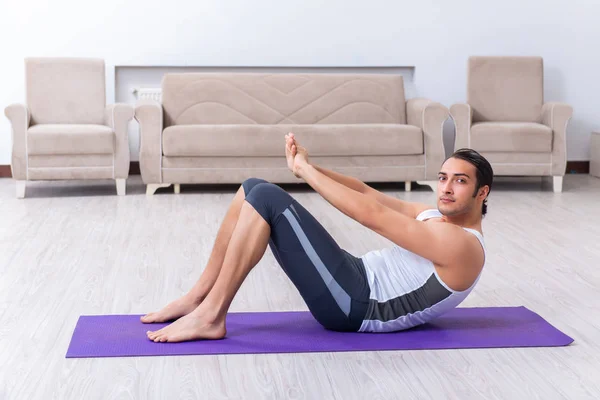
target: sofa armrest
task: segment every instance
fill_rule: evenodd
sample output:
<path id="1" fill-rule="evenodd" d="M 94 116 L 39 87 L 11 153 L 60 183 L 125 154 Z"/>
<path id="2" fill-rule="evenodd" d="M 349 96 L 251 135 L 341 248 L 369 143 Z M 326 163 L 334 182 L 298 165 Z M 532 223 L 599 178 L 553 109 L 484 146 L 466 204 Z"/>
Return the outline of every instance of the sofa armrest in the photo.
<path id="1" fill-rule="evenodd" d="M 128 126 L 134 115 L 134 110 L 133 106 L 126 104 L 119 103 L 113 104 L 107 106 L 105 112 L 104 123 L 114 131 L 115 135 L 114 174 L 114 179 L 125 179 L 129 176 L 130 156 L 128 133 Z"/>
<path id="2" fill-rule="evenodd" d="M 162 183 L 162 143 L 163 121 L 163 109 L 161 104 L 151 99 L 145 99 L 140 101 L 136 104 L 135 111 L 135 118 L 138 122 L 140 126 L 140 149 L 139 154 L 140 170 L 142 179 L 145 184 Z"/>
<path id="3" fill-rule="evenodd" d="M 449 112 L 448 108 L 441 104 L 428 99 L 420 98 L 407 100 L 407 123 L 418 127 L 422 129 L 424 134 L 424 149 L 426 164 L 424 180 L 435 180 L 440 167 L 445 159 L 445 152 L 443 140 L 443 128 L 444 122 L 449 118 Z"/>
<path id="4" fill-rule="evenodd" d="M 573 114 L 573 109 L 569 104 L 554 102 L 548 102 L 543 105 L 542 110 L 542 123 L 552 129 L 553 136 L 552 145 L 552 176 L 564 176 L 566 169 L 567 156 L 566 151 L 566 138 L 567 126 Z"/>
<path id="5" fill-rule="evenodd" d="M 455 128 L 455 140 L 454 151 L 463 148 L 470 148 L 470 137 L 473 113 L 472 107 L 466 103 L 458 103 L 452 105 L 450 108 L 450 114 L 453 120 Z"/>
<path id="6" fill-rule="evenodd" d="M 27 180 L 28 159 L 27 148 L 27 131 L 30 125 L 31 116 L 27 106 L 23 104 L 11 104 L 5 108 L 5 114 L 11 123 L 12 149 L 11 167 L 12 171 L 12 177 L 16 180 Z"/>

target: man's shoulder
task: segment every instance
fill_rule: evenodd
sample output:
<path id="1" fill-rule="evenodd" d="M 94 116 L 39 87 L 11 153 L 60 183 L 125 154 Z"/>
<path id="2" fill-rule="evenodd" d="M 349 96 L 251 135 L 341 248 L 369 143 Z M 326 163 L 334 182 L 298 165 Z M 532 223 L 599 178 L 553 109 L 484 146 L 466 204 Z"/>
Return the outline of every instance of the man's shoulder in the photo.
<path id="1" fill-rule="evenodd" d="M 465 265 L 474 262 L 479 263 L 477 261 L 482 250 L 482 243 L 476 235 L 462 227 L 451 223 L 439 222 L 441 223 L 431 223 L 430 228 L 436 241 L 454 255 L 454 260 L 460 264 Z"/>
<path id="2" fill-rule="evenodd" d="M 442 240 L 449 245 L 469 245 L 474 242 L 472 240 L 478 241 L 474 234 L 469 232 L 461 226 L 452 223 L 441 221 L 437 222 L 431 221 L 428 225 L 438 238 Z"/>

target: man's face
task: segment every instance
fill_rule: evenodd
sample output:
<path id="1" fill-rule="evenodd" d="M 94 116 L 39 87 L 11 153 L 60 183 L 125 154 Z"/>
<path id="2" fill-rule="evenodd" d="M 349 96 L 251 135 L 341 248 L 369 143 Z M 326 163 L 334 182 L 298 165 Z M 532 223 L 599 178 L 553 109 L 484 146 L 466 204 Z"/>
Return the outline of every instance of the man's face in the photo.
<path id="1" fill-rule="evenodd" d="M 481 209 L 481 204 L 485 198 L 487 191 L 487 187 L 481 188 L 476 194 L 476 168 L 468 162 L 457 158 L 450 158 L 443 164 L 438 176 L 438 185 L 437 189 L 438 201 L 438 209 L 443 215 L 450 216 L 468 213 L 476 207 Z"/>

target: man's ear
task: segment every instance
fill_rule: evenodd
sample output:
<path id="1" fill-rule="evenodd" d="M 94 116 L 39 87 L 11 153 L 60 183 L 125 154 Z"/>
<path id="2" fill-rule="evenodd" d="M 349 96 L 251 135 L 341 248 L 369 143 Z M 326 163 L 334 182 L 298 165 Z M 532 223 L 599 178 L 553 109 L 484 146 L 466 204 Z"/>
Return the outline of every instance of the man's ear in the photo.
<path id="1" fill-rule="evenodd" d="M 489 193 L 489 186 L 487 185 L 484 186 L 479 189 L 479 191 L 478 196 L 483 198 L 482 199 L 488 198 L 487 197 Z"/>

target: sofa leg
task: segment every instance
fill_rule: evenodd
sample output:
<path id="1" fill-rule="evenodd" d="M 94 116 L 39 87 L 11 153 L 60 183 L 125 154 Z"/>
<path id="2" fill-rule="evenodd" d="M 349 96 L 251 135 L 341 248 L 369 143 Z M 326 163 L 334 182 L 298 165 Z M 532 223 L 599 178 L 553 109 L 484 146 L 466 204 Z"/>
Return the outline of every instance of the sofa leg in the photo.
<path id="1" fill-rule="evenodd" d="M 420 185 L 424 185 L 428 186 L 433 190 L 431 191 L 436 192 L 437 188 L 437 184 L 438 182 L 434 180 L 430 180 L 432 181 L 418 181 L 416 182 Z"/>
<path id="2" fill-rule="evenodd" d="M 16 183 L 16 197 L 20 199 L 21 199 L 25 198 L 26 186 L 26 181 L 22 180 L 17 180 Z"/>
<path id="3" fill-rule="evenodd" d="M 120 196 L 124 196 L 126 193 L 126 179 L 116 179 L 116 185 L 117 195 Z"/>
<path id="4" fill-rule="evenodd" d="M 560 193 L 562 192 L 563 180 L 563 176 L 553 176 L 553 191 L 556 193 Z"/>
<path id="5" fill-rule="evenodd" d="M 165 188 L 170 186 L 172 185 L 168 183 L 165 183 L 161 184 L 148 184 L 147 186 L 146 195 L 151 196 L 155 193 L 157 189 L 161 188 Z"/>
<path id="6" fill-rule="evenodd" d="M 180 184 L 174 184 L 174 193 L 176 194 L 180 194 Z"/>
<path id="7" fill-rule="evenodd" d="M 405 181 L 405 190 L 406 192 L 410 192 L 411 190 L 411 183 L 413 182 L 409 181 Z"/>

